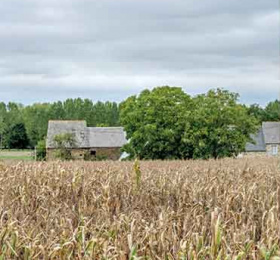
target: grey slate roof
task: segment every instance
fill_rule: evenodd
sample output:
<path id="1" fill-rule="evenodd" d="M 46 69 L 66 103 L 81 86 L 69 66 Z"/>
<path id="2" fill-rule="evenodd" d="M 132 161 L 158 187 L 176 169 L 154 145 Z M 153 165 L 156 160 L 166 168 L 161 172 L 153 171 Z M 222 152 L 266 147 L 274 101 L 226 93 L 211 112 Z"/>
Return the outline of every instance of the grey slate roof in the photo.
<path id="1" fill-rule="evenodd" d="M 249 152 L 265 152 L 266 150 L 266 145 L 264 139 L 263 129 L 261 128 L 256 135 L 251 135 L 251 137 L 254 141 L 254 143 L 247 143 L 246 147 L 246 151 Z"/>
<path id="2" fill-rule="evenodd" d="M 264 134 L 264 139 L 266 144 L 280 144 L 280 122 L 264 122 L 262 125 L 263 130 Z"/>
<path id="3" fill-rule="evenodd" d="M 88 128 L 89 138 L 89 147 L 122 147 L 125 143 L 126 145 L 126 139 L 124 131 L 122 127 L 90 127 Z"/>
<path id="4" fill-rule="evenodd" d="M 60 121 L 52 120 L 54 121 L 49 121 L 47 139 L 46 148 L 56 148 L 53 140 L 56 135 L 66 133 L 73 133 L 76 143 L 76 148 L 113 148 L 122 147 L 127 142 L 126 140 L 125 133 L 122 127 L 87 127 L 85 121 Z"/>

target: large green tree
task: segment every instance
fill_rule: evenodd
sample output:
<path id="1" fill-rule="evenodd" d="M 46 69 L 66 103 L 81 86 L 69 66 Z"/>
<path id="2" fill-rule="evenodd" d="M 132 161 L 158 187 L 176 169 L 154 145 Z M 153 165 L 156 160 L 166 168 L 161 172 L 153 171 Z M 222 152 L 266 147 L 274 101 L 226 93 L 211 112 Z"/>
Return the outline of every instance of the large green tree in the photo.
<path id="1" fill-rule="evenodd" d="M 194 102 L 195 108 L 187 125 L 185 133 L 185 142 L 192 146 L 193 158 L 203 158 L 203 159 L 227 157 L 236 155 L 245 150 L 246 143 L 250 140 L 250 135 L 258 130 L 258 122 L 256 118 L 249 115 L 246 107 L 238 103 L 238 94 L 229 92 L 229 91 L 218 89 L 216 90 L 210 90 L 207 94 L 199 95 L 194 98 Z"/>
<path id="2" fill-rule="evenodd" d="M 141 159 L 171 159 L 188 158 L 190 157 L 188 147 L 184 145 L 182 138 L 185 129 L 185 125 L 188 119 L 192 109 L 192 101 L 189 95 L 183 92 L 182 88 L 165 86 L 163 87 L 158 87 L 152 90 L 145 90 L 138 96 L 133 96 L 129 98 L 120 105 L 120 115 L 121 123 L 126 131 L 129 142 L 124 148 L 125 151 L 129 153 L 131 157 L 138 157 Z"/>
<path id="3" fill-rule="evenodd" d="M 238 103 L 238 95 L 221 89 L 213 90 L 204 95 L 199 95 L 192 99 L 181 88 L 165 86 L 156 88 L 151 91 L 147 90 L 143 91 L 139 96 L 133 96 L 129 98 L 121 104 L 120 109 L 121 122 L 125 129 L 129 142 L 123 149 L 133 157 L 138 157 L 141 159 L 180 159 L 201 158 L 205 159 L 214 158 L 219 158 L 236 155 L 244 150 L 246 144 L 250 139 L 250 135 L 256 132 L 258 127 L 256 117 L 250 116 L 246 107 Z"/>

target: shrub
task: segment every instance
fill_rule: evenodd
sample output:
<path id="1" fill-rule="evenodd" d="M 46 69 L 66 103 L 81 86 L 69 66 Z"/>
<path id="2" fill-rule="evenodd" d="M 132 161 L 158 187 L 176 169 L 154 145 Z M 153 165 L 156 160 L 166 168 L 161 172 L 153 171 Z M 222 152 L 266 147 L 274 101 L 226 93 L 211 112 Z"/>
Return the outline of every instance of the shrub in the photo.
<path id="1" fill-rule="evenodd" d="M 70 133 L 65 133 L 63 134 L 59 134 L 54 137 L 54 141 L 56 145 L 57 150 L 55 155 L 56 157 L 57 158 L 63 160 L 72 160 L 73 158 L 70 150 L 76 147 L 76 140 L 74 134 Z"/>
<path id="2" fill-rule="evenodd" d="M 39 141 L 36 147 L 36 159 L 40 161 L 44 161 L 46 158 L 46 140 L 43 140 Z"/>

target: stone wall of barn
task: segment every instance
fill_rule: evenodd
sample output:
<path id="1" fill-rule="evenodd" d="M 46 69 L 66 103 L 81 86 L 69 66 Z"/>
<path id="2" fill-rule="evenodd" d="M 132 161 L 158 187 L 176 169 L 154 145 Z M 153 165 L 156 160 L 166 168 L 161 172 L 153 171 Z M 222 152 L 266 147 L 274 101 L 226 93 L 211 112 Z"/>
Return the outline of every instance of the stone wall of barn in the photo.
<path id="1" fill-rule="evenodd" d="M 273 145 L 274 146 L 276 146 L 278 150 L 278 154 L 276 155 L 274 155 L 275 157 L 276 156 L 280 157 L 280 144 L 274 145 L 269 144 L 267 145 L 266 146 L 267 154 L 271 156 L 273 156 Z"/>
<path id="2" fill-rule="evenodd" d="M 239 157 L 251 157 L 249 158 L 256 157 L 267 157 L 276 156 L 280 157 L 280 144 L 277 144 L 276 147 L 277 147 L 278 151 L 278 154 L 274 155 L 273 152 L 273 146 L 275 146 L 275 145 L 274 145 L 268 144 L 270 145 L 266 145 L 266 152 L 248 152 L 244 153 Z"/>
<path id="3" fill-rule="evenodd" d="M 267 152 L 247 152 L 243 153 L 240 157 L 241 158 L 245 158 L 243 157 L 247 158 L 251 158 L 258 157 L 256 158 L 266 157 L 268 156 Z"/>
<path id="4" fill-rule="evenodd" d="M 82 149 L 78 148 L 76 149 L 72 149 L 71 151 L 71 155 L 73 158 L 73 160 L 101 160 L 117 160 L 121 157 L 121 152 L 120 148 L 98 148 Z M 58 159 L 56 158 L 57 150 L 55 149 L 47 149 L 47 153 L 46 157 L 47 161 L 50 161 Z"/>

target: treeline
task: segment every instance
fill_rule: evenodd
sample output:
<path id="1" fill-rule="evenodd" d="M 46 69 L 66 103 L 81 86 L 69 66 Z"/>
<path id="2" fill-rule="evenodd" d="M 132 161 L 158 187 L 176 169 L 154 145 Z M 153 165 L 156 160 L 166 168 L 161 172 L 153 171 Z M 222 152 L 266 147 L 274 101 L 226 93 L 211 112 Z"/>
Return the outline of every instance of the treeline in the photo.
<path id="1" fill-rule="evenodd" d="M 38 142 L 46 137 L 48 124 L 48 120 L 86 120 L 89 127 L 90 126 L 119 126 L 119 108 L 117 103 L 113 102 L 101 102 L 93 103 L 93 101 L 86 99 L 76 98 L 78 99 L 68 99 L 64 102 L 46 103 L 38 103 L 27 106 L 11 102 L 7 104 L 3 103 L 0 103 L 0 140 L 2 148 L 15 149 L 19 149 L 32 148 L 36 146 Z"/>
<path id="2" fill-rule="evenodd" d="M 52 103 L 37 103 L 27 106 L 11 102 L 7 103 L 0 103 L 0 148 L 17 149 L 34 148 L 40 141 L 45 139 L 49 120 L 86 120 L 89 126 L 125 126 L 137 120 L 140 125 L 136 125 L 128 131 L 131 135 L 136 133 L 143 127 L 148 128 L 152 126 L 151 122 L 145 121 L 150 112 L 151 106 L 155 106 L 155 114 L 150 114 L 152 122 L 153 120 L 161 121 L 160 126 L 165 129 L 165 126 L 169 127 L 168 121 L 174 108 L 170 103 L 174 93 L 169 98 L 169 88 L 156 88 L 155 91 L 166 91 L 167 98 L 163 95 L 159 100 L 156 94 L 155 99 L 150 100 L 151 103 L 145 104 L 146 100 L 140 98 L 138 105 L 144 109 L 140 114 L 138 108 L 129 107 L 126 112 L 131 112 L 132 116 L 127 123 L 125 119 L 120 124 L 120 108 L 118 104 L 114 102 L 98 102 L 94 103 L 92 100 L 79 98 L 75 99 L 68 99 L 63 102 L 60 101 Z M 247 112 L 249 116 L 256 118 L 259 123 L 266 121 L 280 121 L 280 102 L 276 99 L 263 108 L 257 104 L 249 106 L 242 105 Z M 175 119 L 174 124 L 178 124 L 178 112 L 174 111 L 173 119 Z M 157 126 L 157 130 L 151 136 L 154 138 L 159 137 L 159 131 Z M 208 99 L 201 101 L 201 110 L 206 104 Z M 162 119 L 158 114 L 163 111 L 167 109 Z M 194 118 L 195 126 L 202 119 Z M 202 118 L 207 118 L 208 114 L 201 114 Z M 127 104 L 134 96 L 123 102 Z M 205 107 L 205 112 L 212 110 L 208 107 Z M 148 91 L 145 91 L 139 95 L 142 97 Z M 142 140 L 140 140 L 140 144 L 145 144 L 144 140 L 146 137 Z M 161 106 L 161 102 L 164 102 L 164 110 Z M 195 105 L 190 103 L 192 108 Z M 183 120 L 190 120 L 188 117 Z M 179 96 L 184 95 L 180 92 Z M 198 98 L 193 99 L 198 101 Z M 212 101 L 210 98 L 210 105 Z M 158 142 L 161 144 L 165 142 Z"/>
<path id="3" fill-rule="evenodd" d="M 270 121 L 280 121 L 280 102 L 277 100 L 274 101 L 269 103 L 268 104 L 265 108 L 262 108 L 259 104 L 254 104 L 248 107 L 248 113 L 258 119 L 259 122 Z"/>

